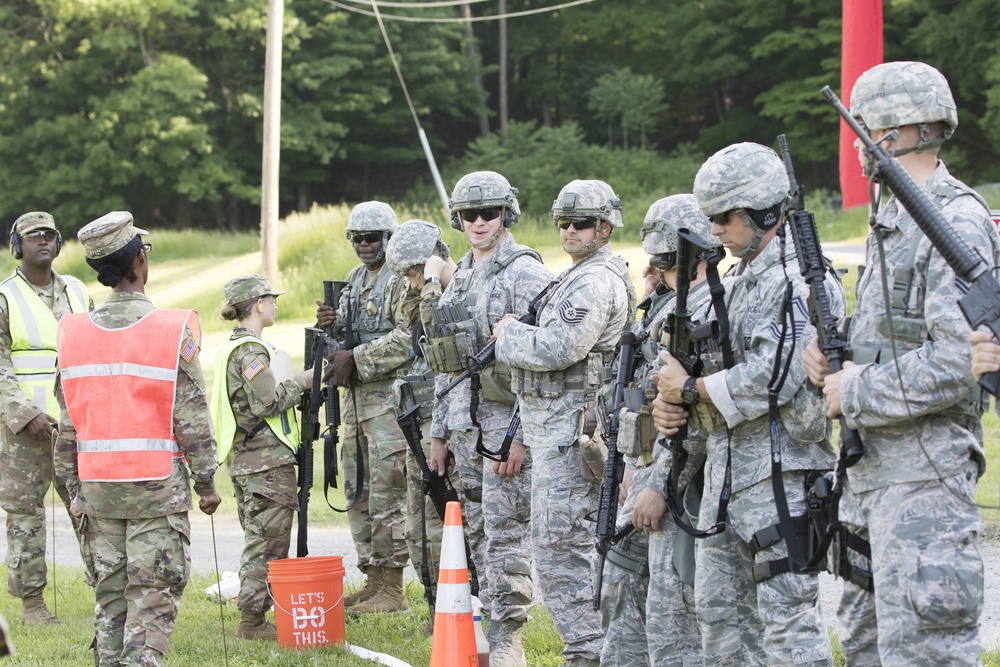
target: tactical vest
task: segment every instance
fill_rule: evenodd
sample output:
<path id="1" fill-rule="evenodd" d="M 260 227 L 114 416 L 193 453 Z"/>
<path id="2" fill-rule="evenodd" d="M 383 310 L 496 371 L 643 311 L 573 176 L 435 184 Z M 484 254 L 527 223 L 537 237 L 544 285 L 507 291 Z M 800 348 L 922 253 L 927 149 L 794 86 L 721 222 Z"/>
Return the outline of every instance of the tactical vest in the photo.
<path id="1" fill-rule="evenodd" d="M 514 367 L 510 368 L 510 380 L 511 390 L 518 395 L 538 396 L 548 398 L 560 397 L 565 391 L 580 390 L 595 393 L 606 376 L 605 367 L 616 357 L 616 349 L 602 351 L 593 351 L 580 361 L 562 370 L 536 371 Z M 603 264 L 624 282 L 628 294 L 627 319 L 623 332 L 632 329 L 636 308 L 636 293 L 629 274 L 627 262 L 619 256 L 611 255 Z M 552 290 L 538 310 L 539 320 L 543 310 L 549 303 L 556 290 Z"/>
<path id="2" fill-rule="evenodd" d="M 431 322 L 425 322 L 426 344 L 426 357 L 435 373 L 454 373 L 466 370 L 468 357 L 474 355 L 486 345 L 488 337 L 478 332 L 474 315 L 476 302 L 480 295 L 469 288 L 472 282 L 471 271 L 463 271 L 461 275 L 455 275 L 450 285 L 452 301 L 444 304 L 436 303 L 431 306 Z M 492 253 L 481 268 L 485 273 L 485 282 L 487 286 L 521 255 L 530 255 L 541 263 L 541 256 L 530 247 L 517 244 L 512 244 Z M 471 253 L 466 257 L 471 268 Z M 490 375 L 498 374 L 495 368 Z"/>
<path id="3" fill-rule="evenodd" d="M 214 372 L 214 384 L 209 406 L 212 419 L 215 429 L 215 436 L 218 447 L 218 460 L 220 464 L 225 462 L 233 448 L 237 432 L 237 422 L 230 399 L 230 388 L 228 384 L 228 368 L 233 353 L 244 344 L 258 343 L 265 348 L 269 362 L 272 355 L 272 348 L 255 336 L 247 335 L 234 339 L 229 339 L 217 355 Z M 281 442 L 290 448 L 293 453 L 297 452 L 299 441 L 299 431 L 293 408 L 289 408 L 284 413 L 262 419 L 266 425 Z"/>
<path id="4" fill-rule="evenodd" d="M 392 331 L 395 327 L 386 314 L 386 295 L 389 283 L 396 278 L 384 264 L 369 290 L 369 297 L 362 302 L 362 293 L 365 288 L 366 266 L 362 265 L 357 267 L 348 275 L 346 280 L 350 285 L 349 299 L 353 332 L 356 338 L 354 344 L 364 344 L 375 340 Z"/>
<path id="5" fill-rule="evenodd" d="M 174 432 L 173 412 L 180 351 L 185 339 L 185 327 L 192 329 L 195 346 L 200 340 L 200 328 L 194 310 L 154 310 L 135 323 L 119 329 L 109 329 L 94 323 L 88 314 L 68 314 L 60 320 L 58 330 L 59 369 L 69 417 L 76 428 L 79 480 L 86 482 L 135 482 L 165 479 L 172 473 L 175 460 L 183 457 Z"/>
<path id="6" fill-rule="evenodd" d="M 56 364 L 57 320 L 52 312 L 22 276 L 16 272 L 0 285 L 0 292 L 7 300 L 10 334 L 12 339 L 11 362 L 20 387 L 32 400 L 37 407 L 55 419 L 59 418 L 60 409 L 54 395 L 54 385 Z M 72 313 L 84 313 L 88 311 L 89 301 L 84 283 L 69 275 L 62 277 L 66 284 L 66 292 Z"/>
<path id="7" fill-rule="evenodd" d="M 924 290 L 915 287 L 916 261 L 921 242 L 926 238 L 922 230 L 917 227 L 904 261 L 894 274 L 889 297 L 889 316 L 883 315 L 877 320 L 877 331 L 889 339 L 891 317 L 892 338 L 896 340 L 895 351 L 900 356 L 923 345 L 930 338 L 924 316 Z M 959 196 L 968 195 L 974 197 L 988 214 L 992 213 L 986 201 L 976 191 L 950 175 L 932 189 L 930 199 L 939 210 Z M 859 364 L 876 363 L 885 364 L 892 363 L 895 357 L 892 346 L 851 345 L 851 354 L 853 361 Z M 951 408 L 977 421 L 983 410 L 979 398 L 969 397 Z M 998 254 L 998 242 L 991 249 L 995 261 Z"/>

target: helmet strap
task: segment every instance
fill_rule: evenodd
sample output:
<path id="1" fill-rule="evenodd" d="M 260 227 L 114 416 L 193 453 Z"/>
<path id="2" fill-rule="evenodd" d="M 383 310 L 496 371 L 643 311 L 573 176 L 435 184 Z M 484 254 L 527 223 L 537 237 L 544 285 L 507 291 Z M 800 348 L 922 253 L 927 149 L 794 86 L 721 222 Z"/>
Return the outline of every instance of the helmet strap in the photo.
<path id="1" fill-rule="evenodd" d="M 493 248 L 498 242 L 507 228 L 501 224 L 495 233 L 488 238 L 476 244 L 472 244 L 472 247 L 478 250 L 488 250 Z"/>

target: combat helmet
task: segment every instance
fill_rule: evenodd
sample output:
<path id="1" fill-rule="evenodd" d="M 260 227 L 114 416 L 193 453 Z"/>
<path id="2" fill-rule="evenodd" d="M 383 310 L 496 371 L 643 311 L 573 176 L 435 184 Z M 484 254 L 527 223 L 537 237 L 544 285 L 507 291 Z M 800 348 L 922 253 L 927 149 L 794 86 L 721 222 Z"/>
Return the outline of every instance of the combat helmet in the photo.
<path id="1" fill-rule="evenodd" d="M 734 210 L 744 219 L 744 224 L 753 228 L 755 233 L 748 247 L 732 254 L 741 257 L 755 253 L 764 234 L 780 223 L 784 206 L 789 196 L 789 182 L 783 161 L 771 148 L 751 142 L 744 142 L 731 145 L 717 152 L 704 163 L 695 177 L 694 192 L 701 212 L 711 218 Z"/>
<path id="2" fill-rule="evenodd" d="M 940 145 L 951 137 L 958 124 L 957 107 L 948 83 L 940 71 L 925 63 L 909 61 L 900 61 L 880 64 L 864 72 L 857 80 L 851 92 L 850 107 L 851 115 L 870 131 L 913 125 L 919 125 L 920 139 L 916 147 L 896 151 L 897 155 Z M 942 137 L 930 137 L 929 124 L 940 121 L 945 125 Z"/>
<path id="3" fill-rule="evenodd" d="M 508 228 L 517 223 L 517 216 L 521 214 L 517 198 L 518 190 L 510 185 L 509 181 L 501 174 L 491 171 L 477 171 L 463 176 L 456 184 L 448 204 L 451 215 L 451 226 L 458 231 L 465 230 L 459 213 L 464 210 L 497 207 L 503 207 L 503 227 Z"/>
<path id="4" fill-rule="evenodd" d="M 652 257 L 668 255 L 657 265 L 667 270 L 673 267 L 674 258 L 669 257 L 677 252 L 677 229 L 686 228 L 709 243 L 709 247 L 722 251 L 722 243 L 711 234 L 710 220 L 699 210 L 696 197 L 691 194 L 676 194 L 655 201 L 647 212 L 640 234 L 642 245 L 646 253 Z"/>
<path id="5" fill-rule="evenodd" d="M 388 241 L 386 251 L 386 263 L 396 277 L 403 277 L 409 269 L 415 266 L 422 266 L 437 248 L 442 258 L 448 258 L 450 254 L 448 246 L 441 239 L 441 230 L 435 225 L 424 220 L 414 219 L 403 223 Z"/>
<path id="6" fill-rule="evenodd" d="M 553 223 L 562 217 L 594 217 L 608 222 L 614 227 L 623 228 L 622 206 L 620 198 L 615 194 L 610 185 L 600 180 L 574 180 L 562 188 L 552 207 Z"/>
<path id="7" fill-rule="evenodd" d="M 382 232 L 382 247 L 377 256 L 373 259 L 364 262 L 368 264 L 377 264 L 385 257 L 386 243 L 388 239 L 399 227 L 394 210 L 387 204 L 376 201 L 368 201 L 356 205 L 351 211 L 345 233 L 347 240 L 351 240 L 353 234 L 361 232 Z"/>

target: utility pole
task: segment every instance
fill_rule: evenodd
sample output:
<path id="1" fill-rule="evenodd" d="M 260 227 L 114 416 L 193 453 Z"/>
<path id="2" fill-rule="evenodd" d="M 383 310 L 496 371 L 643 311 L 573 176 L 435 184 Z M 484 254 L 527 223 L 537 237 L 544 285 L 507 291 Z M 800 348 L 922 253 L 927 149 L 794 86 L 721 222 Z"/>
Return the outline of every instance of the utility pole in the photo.
<path id="1" fill-rule="evenodd" d="M 283 6 L 284 0 L 268 0 L 266 38 L 263 113 L 264 119 L 261 212 L 261 231 L 262 271 L 275 286 L 278 276 L 278 208 L 280 145 L 280 118 Z"/>
<path id="2" fill-rule="evenodd" d="M 508 110 L 507 69 L 508 53 L 507 30 L 507 18 L 499 18 L 499 108 L 501 143 L 505 144 L 508 121 Z M 499 16 L 505 16 L 507 12 L 507 5 L 506 0 L 499 0 Z"/>

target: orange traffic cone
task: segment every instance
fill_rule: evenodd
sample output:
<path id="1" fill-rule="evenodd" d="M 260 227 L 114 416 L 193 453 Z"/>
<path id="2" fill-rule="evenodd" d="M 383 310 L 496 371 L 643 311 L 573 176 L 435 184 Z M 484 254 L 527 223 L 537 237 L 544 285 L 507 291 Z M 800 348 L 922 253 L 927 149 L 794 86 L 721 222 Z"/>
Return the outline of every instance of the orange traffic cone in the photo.
<path id="1" fill-rule="evenodd" d="M 468 568 L 466 556 L 460 503 L 452 501 L 447 504 L 442 542 L 434 622 L 430 667 L 476 667 L 479 663 L 474 629 Z"/>

